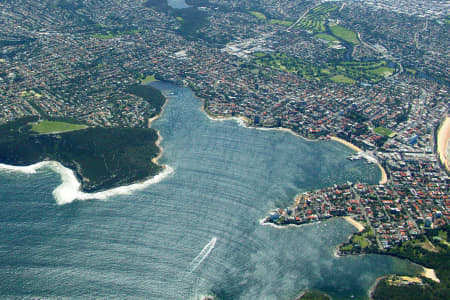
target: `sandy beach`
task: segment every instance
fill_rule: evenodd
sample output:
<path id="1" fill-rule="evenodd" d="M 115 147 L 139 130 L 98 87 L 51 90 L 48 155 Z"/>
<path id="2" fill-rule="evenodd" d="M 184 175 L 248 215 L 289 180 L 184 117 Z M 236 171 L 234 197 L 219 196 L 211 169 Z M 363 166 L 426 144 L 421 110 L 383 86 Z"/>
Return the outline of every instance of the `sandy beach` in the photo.
<path id="1" fill-rule="evenodd" d="M 160 147 L 160 144 L 162 140 L 162 138 L 158 130 L 155 130 L 158 136 L 158 138 L 155 144 L 159 149 L 160 150 L 158 155 L 152 159 L 152 161 L 154 164 L 158 164 L 158 160 L 159 160 L 163 153 L 163 149 L 161 145 Z M 163 169 L 165 166 L 166 165 L 162 165 Z"/>
<path id="2" fill-rule="evenodd" d="M 350 216 L 346 216 L 342 218 L 355 227 L 358 231 L 358 232 L 362 232 L 365 228 L 365 226 L 361 223 L 355 220 L 351 217 Z"/>
<path id="3" fill-rule="evenodd" d="M 357 152 L 363 152 L 363 150 L 355 145 L 347 141 L 337 137 L 330 137 L 330 139 L 338 142 L 343 144 Z M 388 179 L 387 174 L 385 170 L 381 165 L 382 164 L 377 163 L 377 165 L 381 172 L 381 178 L 379 182 L 379 184 L 383 185 L 387 183 Z"/>
<path id="4" fill-rule="evenodd" d="M 363 150 L 355 145 L 343 139 L 336 137 L 330 137 L 330 139 L 338 142 L 343 144 L 352 149 L 355 151 L 359 152 L 363 152 Z"/>
<path id="5" fill-rule="evenodd" d="M 148 119 L 148 128 L 151 128 L 152 122 L 160 117 L 164 111 L 165 107 L 166 106 L 168 102 L 168 99 L 165 95 L 164 97 L 166 100 L 162 107 L 161 106 L 161 110 L 160 113 L 156 115 L 151 118 Z"/>
<path id="6" fill-rule="evenodd" d="M 372 299 L 372 296 L 377 286 L 380 282 L 381 281 L 384 279 L 389 277 L 390 276 L 387 275 L 383 276 L 376 278 L 375 282 L 372 284 L 368 291 L 369 300 L 370 299 Z"/>
<path id="7" fill-rule="evenodd" d="M 447 116 L 445 120 L 441 125 L 438 131 L 437 142 L 437 149 L 441 163 L 444 165 L 448 172 L 449 170 L 450 172 L 450 166 L 449 161 L 447 155 L 447 150 L 448 142 L 450 138 L 450 117 Z"/>
<path id="8" fill-rule="evenodd" d="M 434 281 L 439 283 L 440 281 L 438 277 L 437 277 L 435 272 L 434 269 L 431 269 L 423 267 L 424 271 L 421 274 L 421 275 Z"/>

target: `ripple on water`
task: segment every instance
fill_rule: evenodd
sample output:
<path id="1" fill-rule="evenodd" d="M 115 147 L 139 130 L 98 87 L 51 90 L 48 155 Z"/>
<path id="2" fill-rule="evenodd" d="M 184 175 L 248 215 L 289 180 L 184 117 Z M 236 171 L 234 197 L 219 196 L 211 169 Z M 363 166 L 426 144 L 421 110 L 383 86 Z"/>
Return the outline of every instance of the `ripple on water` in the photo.
<path id="1" fill-rule="evenodd" d="M 172 166 L 176 171 L 163 181 L 131 194 L 111 197 L 104 201 L 75 202 L 64 206 L 57 206 L 51 193 L 60 183 L 59 177 L 49 170 L 43 169 L 33 176 L 0 172 L 0 198 L 2 202 L 0 234 L 0 263 L 0 295 L 7 297 L 80 297 L 88 295 L 92 297 L 171 299 L 190 299 L 213 292 L 227 299 L 291 299 L 304 288 L 321 288 L 336 297 L 363 296 L 376 277 L 395 271 L 412 272 L 414 267 L 404 261 L 373 255 L 337 258 L 333 254 L 336 246 L 347 238 L 354 228 L 340 219 L 299 228 L 278 229 L 259 225 L 259 221 L 271 208 L 289 205 L 297 191 L 317 188 L 349 180 L 376 183 L 380 173 L 375 166 L 344 159 L 351 151 L 335 142 L 307 142 L 286 132 L 247 129 L 232 121 L 216 122 L 208 119 L 200 110 L 200 102 L 190 90 L 163 83 L 155 83 L 157 87 L 172 94 L 161 118 L 152 123 L 162 134 L 164 154 L 160 162 Z M 215 238 L 214 248 L 210 243 Z"/>

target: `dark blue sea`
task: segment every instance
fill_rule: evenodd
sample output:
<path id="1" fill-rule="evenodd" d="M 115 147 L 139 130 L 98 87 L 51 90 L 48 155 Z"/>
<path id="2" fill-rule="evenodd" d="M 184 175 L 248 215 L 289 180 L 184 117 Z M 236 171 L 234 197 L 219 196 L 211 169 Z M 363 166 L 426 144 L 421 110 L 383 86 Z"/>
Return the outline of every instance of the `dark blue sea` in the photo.
<path id="1" fill-rule="evenodd" d="M 308 142 L 287 132 L 255 130 L 243 127 L 234 121 L 212 121 L 200 110 L 201 103 L 188 88 L 158 82 L 153 85 L 160 88 L 169 99 L 161 117 L 152 126 L 160 131 L 164 153 L 160 161 L 175 169 L 171 175 L 158 183 L 127 195 L 113 196 L 103 200 L 76 201 L 58 206 L 51 192 L 61 183 L 61 176 L 45 166 L 32 175 L 0 170 L 0 298 L 92 298 L 199 299 L 202 295 L 215 294 L 224 299 L 293 299 L 303 290 L 311 288 L 323 290 L 336 298 L 365 298 L 368 290 L 377 277 L 394 272 L 410 274 L 419 268 L 407 262 L 385 256 L 370 255 L 346 257 L 334 257 L 336 245 L 346 240 L 355 228 L 341 219 L 295 228 L 279 229 L 258 224 L 272 208 L 288 206 L 298 192 L 350 181 L 376 183 L 381 175 L 377 168 L 362 161 L 351 161 L 346 158 L 352 151 L 340 144 L 330 141 Z"/>

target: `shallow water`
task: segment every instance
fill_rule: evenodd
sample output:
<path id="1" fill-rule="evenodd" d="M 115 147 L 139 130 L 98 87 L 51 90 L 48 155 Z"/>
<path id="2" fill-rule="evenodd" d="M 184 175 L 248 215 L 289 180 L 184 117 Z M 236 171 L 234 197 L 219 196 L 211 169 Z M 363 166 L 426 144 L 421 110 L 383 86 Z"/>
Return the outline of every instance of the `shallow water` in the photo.
<path id="1" fill-rule="evenodd" d="M 338 219 L 298 228 L 278 229 L 258 224 L 271 208 L 287 206 L 299 190 L 307 190 L 348 181 L 377 182 L 381 174 L 377 168 L 362 161 L 350 161 L 345 158 L 352 152 L 337 142 L 309 142 L 285 132 L 256 130 L 240 127 L 236 121 L 211 121 L 200 109 L 200 102 L 189 89 L 165 83 L 153 83 L 168 95 L 169 99 L 162 116 L 152 124 L 162 134 L 164 153 L 161 162 L 170 165 L 174 170 L 173 174 L 159 183 L 128 195 L 119 195 L 102 200 L 78 201 L 65 205 L 57 205 L 51 193 L 61 182 L 59 175 L 48 168 L 39 169 L 36 175 L 0 171 L 0 281 L 0 296 L 5 297 L 89 297 L 171 299 L 194 299 L 213 292 L 225 299 L 292 299 L 302 290 L 308 288 L 323 289 L 337 298 L 364 297 L 376 277 L 393 272 L 410 273 L 418 268 L 406 262 L 385 256 L 334 257 L 335 246 L 347 238 L 355 229 L 343 220 Z"/>

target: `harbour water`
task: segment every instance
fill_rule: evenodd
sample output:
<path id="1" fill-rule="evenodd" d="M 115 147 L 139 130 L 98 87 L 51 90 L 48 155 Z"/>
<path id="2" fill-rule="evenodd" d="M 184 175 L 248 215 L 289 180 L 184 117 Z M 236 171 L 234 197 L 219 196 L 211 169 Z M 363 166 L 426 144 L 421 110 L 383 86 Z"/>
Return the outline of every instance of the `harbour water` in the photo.
<path id="1" fill-rule="evenodd" d="M 168 5 L 172 7 L 172 8 L 179 9 L 187 8 L 190 6 L 186 4 L 185 0 L 168 0 Z"/>
<path id="2" fill-rule="evenodd" d="M 256 130 L 242 127 L 236 121 L 212 121 L 200 109 L 201 103 L 189 89 L 157 81 L 154 85 L 159 88 L 170 98 L 161 117 L 151 125 L 160 131 L 164 153 L 160 161 L 174 169 L 173 173 L 160 182 L 128 194 L 58 205 L 51 192 L 61 183 L 60 176 L 49 168 L 39 169 L 35 175 L 0 170 L 0 298 L 29 298 L 34 297 L 184 299 L 198 299 L 203 295 L 214 293 L 224 299 L 293 299 L 304 289 L 313 288 L 323 290 L 336 298 L 364 298 L 370 286 L 378 276 L 395 272 L 410 275 L 419 267 L 395 258 L 374 255 L 334 257 L 334 248 L 357 229 L 340 219 L 296 228 L 279 229 L 260 225 L 258 221 L 272 209 L 289 205 L 298 191 L 314 189 L 345 181 L 376 183 L 380 177 L 379 168 L 364 161 L 348 161 L 351 150 L 334 141 L 308 142 L 287 132 Z"/>

